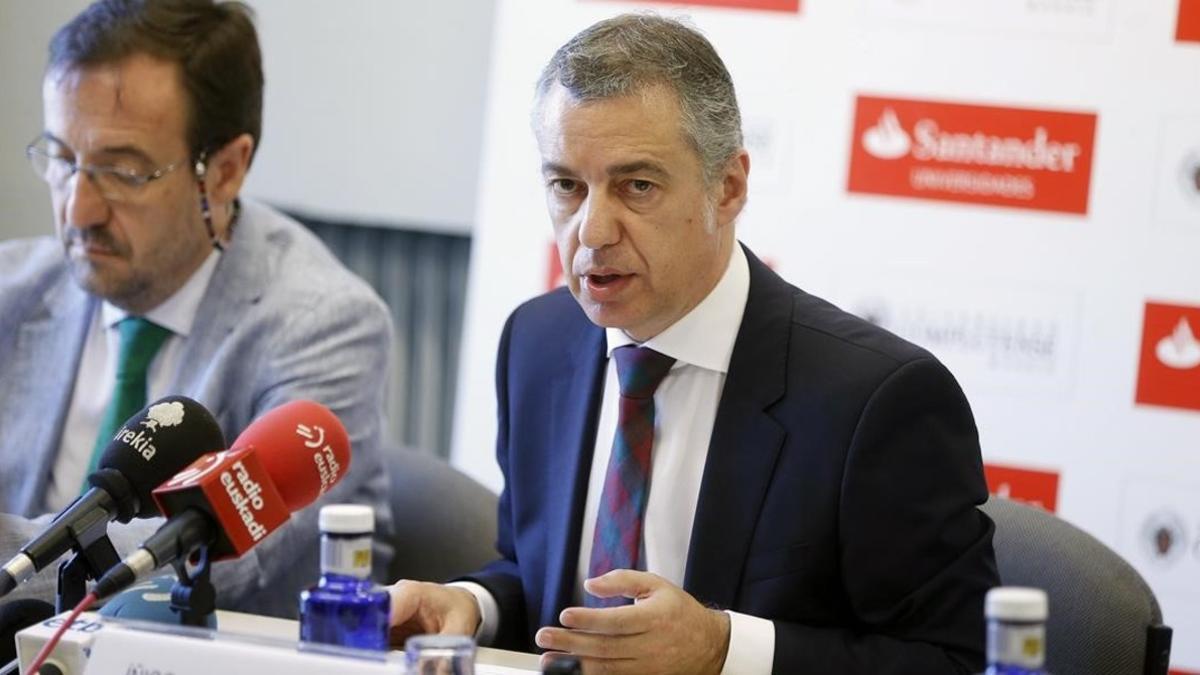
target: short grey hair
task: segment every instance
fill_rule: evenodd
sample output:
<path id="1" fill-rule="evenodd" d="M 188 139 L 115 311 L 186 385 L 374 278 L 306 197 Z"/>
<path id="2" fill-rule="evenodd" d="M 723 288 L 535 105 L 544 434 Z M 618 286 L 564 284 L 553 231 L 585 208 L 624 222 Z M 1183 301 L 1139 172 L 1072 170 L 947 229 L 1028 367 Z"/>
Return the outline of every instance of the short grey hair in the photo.
<path id="1" fill-rule="evenodd" d="M 675 94 L 681 110 L 682 131 L 700 158 L 707 182 L 711 184 L 720 177 L 725 166 L 743 145 L 740 113 L 731 77 L 711 43 L 695 29 L 677 20 L 646 13 L 620 15 L 597 23 L 577 34 L 557 51 L 543 70 L 537 84 L 533 118 L 535 131 L 539 128 L 544 96 L 559 83 L 577 100 L 590 101 L 637 94 L 652 86 L 664 86 Z"/>

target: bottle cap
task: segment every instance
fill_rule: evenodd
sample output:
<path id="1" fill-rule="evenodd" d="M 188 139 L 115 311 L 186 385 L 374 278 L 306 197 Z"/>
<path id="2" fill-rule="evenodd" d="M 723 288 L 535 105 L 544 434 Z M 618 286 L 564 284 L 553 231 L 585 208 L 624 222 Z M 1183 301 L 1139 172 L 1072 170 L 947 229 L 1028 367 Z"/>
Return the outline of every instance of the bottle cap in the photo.
<path id="1" fill-rule="evenodd" d="M 1015 587 L 996 587 L 987 592 L 985 600 L 985 618 L 1007 621 L 1045 622 L 1048 616 L 1048 600 L 1046 592 L 1038 588 Z"/>
<path id="2" fill-rule="evenodd" d="M 319 511 L 319 528 L 321 532 L 335 534 L 363 534 L 372 533 L 374 529 L 374 515 L 372 507 L 363 505 L 345 504 L 325 505 Z"/>

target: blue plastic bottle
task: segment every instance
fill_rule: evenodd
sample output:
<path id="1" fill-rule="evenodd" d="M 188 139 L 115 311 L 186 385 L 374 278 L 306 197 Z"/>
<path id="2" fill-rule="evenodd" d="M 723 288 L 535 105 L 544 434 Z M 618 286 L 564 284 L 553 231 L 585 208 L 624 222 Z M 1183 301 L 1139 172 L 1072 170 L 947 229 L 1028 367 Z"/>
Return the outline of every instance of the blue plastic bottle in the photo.
<path id="1" fill-rule="evenodd" d="M 321 577 L 317 585 L 300 594 L 300 628 L 302 641 L 376 650 L 388 650 L 388 626 L 390 599 L 387 591 L 370 582 L 371 562 L 371 545 L 374 522 L 373 510 L 369 506 L 349 505 L 330 505 L 322 508 L 319 515 L 319 525 L 321 533 Z"/>
<path id="2" fill-rule="evenodd" d="M 999 587 L 988 591 L 985 601 L 985 614 L 987 621 L 987 668 L 984 675 L 1048 675 L 1043 669 L 1045 658 L 1045 624 L 1048 614 L 1048 600 L 1045 592 L 1039 589 L 1016 587 Z"/>

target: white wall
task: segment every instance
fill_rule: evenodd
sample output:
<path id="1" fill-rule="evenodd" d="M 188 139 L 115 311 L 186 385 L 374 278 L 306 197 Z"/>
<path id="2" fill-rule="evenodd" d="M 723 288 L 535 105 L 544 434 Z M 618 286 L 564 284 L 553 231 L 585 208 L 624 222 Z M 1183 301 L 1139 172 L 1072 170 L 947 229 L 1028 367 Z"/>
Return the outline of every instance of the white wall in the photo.
<path id="1" fill-rule="evenodd" d="M 267 81 L 262 145 L 246 189 L 247 193 L 313 215 L 452 232 L 469 232 L 474 218 L 483 100 L 493 12 L 493 0 L 465 2 L 369 0 L 333 3 L 324 0 L 249 0 L 256 11 Z M 83 0 L 0 0 L 0 199 L 0 240 L 51 231 L 48 195 L 26 165 L 22 149 L 41 129 L 40 83 L 48 42 L 55 29 L 88 4 Z"/>
<path id="2" fill-rule="evenodd" d="M 486 77 L 492 26 L 493 0 L 464 2 L 371 0 L 332 3 L 327 0 L 251 0 L 257 12 L 267 82 L 262 152 L 247 187 L 250 193 L 321 216 L 341 216 L 383 224 L 416 225 L 444 231 L 467 232 L 474 219 L 478 163 Z"/>
<path id="3" fill-rule="evenodd" d="M 53 229 L 47 192 L 43 183 L 30 171 L 23 149 L 42 130 L 41 83 L 49 39 L 57 28 L 87 4 L 84 0 L 59 0 L 44 2 L 0 0 L 0 131 L 0 240 L 4 239 L 48 233 Z"/>

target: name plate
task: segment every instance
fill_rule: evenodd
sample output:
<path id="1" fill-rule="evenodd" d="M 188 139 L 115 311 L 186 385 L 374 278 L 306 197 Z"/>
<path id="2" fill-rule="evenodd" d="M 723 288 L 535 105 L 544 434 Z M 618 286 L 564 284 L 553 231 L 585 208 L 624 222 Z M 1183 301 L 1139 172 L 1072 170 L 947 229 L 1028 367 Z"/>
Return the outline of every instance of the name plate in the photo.
<path id="1" fill-rule="evenodd" d="M 123 623 L 108 622 L 103 630 L 95 635 L 85 673 L 109 675 L 194 675 L 285 672 L 289 675 L 322 675 L 334 672 L 347 675 L 394 675 L 405 672 L 403 653 L 383 653 L 323 646 L 299 647 L 298 642 L 229 634 L 212 631 L 133 622 Z"/>
<path id="2" fill-rule="evenodd" d="M 84 613 L 64 635 L 49 662 L 65 675 L 92 673 L 108 675 L 179 675 L 220 672 L 225 675 L 274 673 L 278 675 L 306 675 L 310 673 L 405 673 L 403 652 L 377 653 L 323 646 L 298 648 L 298 625 L 293 621 L 218 610 L 220 632 L 201 628 L 184 627 Z M 535 675 L 541 672 L 538 656 L 479 647 L 476 653 L 475 675 Z M 18 632 L 17 645 L 22 673 L 26 672 L 35 654 L 65 618 L 63 614 Z M 289 671 L 264 671 L 263 666 L 288 665 Z"/>

